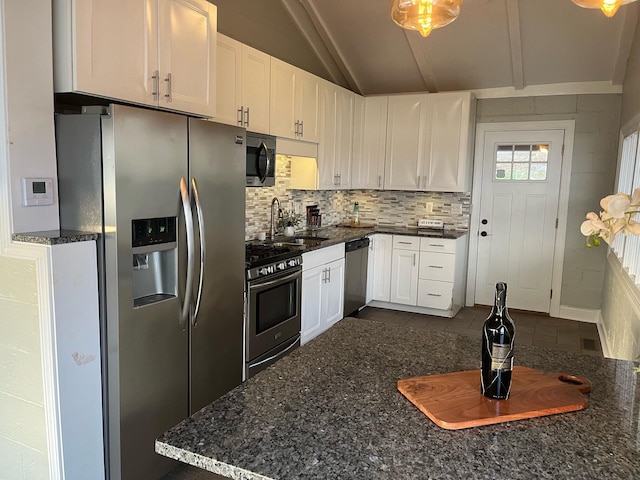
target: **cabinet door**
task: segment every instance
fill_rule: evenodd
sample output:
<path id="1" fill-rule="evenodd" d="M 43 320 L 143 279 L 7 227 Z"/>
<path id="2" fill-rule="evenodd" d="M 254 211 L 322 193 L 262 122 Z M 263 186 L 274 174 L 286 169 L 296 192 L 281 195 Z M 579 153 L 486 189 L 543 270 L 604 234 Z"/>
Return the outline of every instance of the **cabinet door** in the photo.
<path id="1" fill-rule="evenodd" d="M 380 96 L 363 98 L 356 95 L 355 100 L 354 136 L 352 162 L 352 177 L 351 182 L 352 188 L 365 189 L 382 189 L 384 184 L 384 173 L 387 120 L 387 107 L 388 97 Z"/>
<path id="2" fill-rule="evenodd" d="M 353 128 L 354 102 L 355 94 L 343 88 L 338 88 L 336 92 L 336 142 L 334 168 L 338 176 L 338 187 L 341 189 L 347 189 L 351 188 L 351 172 L 352 150 Z"/>
<path id="3" fill-rule="evenodd" d="M 160 97 L 159 106 L 169 109 L 211 116 L 215 115 L 215 100 L 217 7 L 206 0 L 157 0 L 158 12 L 158 70 L 160 74 Z"/>
<path id="4" fill-rule="evenodd" d="M 384 183 L 385 189 L 408 190 L 419 190 L 424 183 L 424 178 L 419 175 L 419 166 L 424 163 L 425 153 L 425 134 L 427 94 L 407 95 L 390 96 L 388 104 L 385 168 L 385 178 Z"/>
<path id="5" fill-rule="evenodd" d="M 301 321 L 301 344 L 304 344 L 322 332 L 324 323 L 322 318 L 323 300 L 322 293 L 324 285 L 323 284 L 325 277 L 325 266 L 322 265 L 303 272 L 302 277 L 302 298 Z"/>
<path id="6" fill-rule="evenodd" d="M 327 277 L 322 289 L 323 316 L 325 324 L 324 331 L 343 318 L 344 300 L 344 272 L 345 260 L 342 258 L 325 265 L 323 268 L 326 269 L 326 273 Z"/>
<path id="7" fill-rule="evenodd" d="M 270 97 L 271 58 L 269 55 L 245 45 L 243 47 L 242 59 L 241 94 L 242 96 L 241 105 L 244 110 L 244 126 L 249 130 L 253 132 L 264 133 L 269 134 Z"/>
<path id="8" fill-rule="evenodd" d="M 320 91 L 320 124 L 319 128 L 320 138 L 318 146 L 318 157 L 317 161 L 318 169 L 318 179 L 319 189 L 336 190 L 339 185 L 339 178 L 335 166 L 337 137 L 336 139 L 337 109 L 337 89 L 331 83 L 327 82 L 322 84 Z"/>
<path id="9" fill-rule="evenodd" d="M 53 4 L 57 12 L 54 33 L 56 41 L 56 91 L 74 91 L 150 105 L 156 105 L 157 101 L 152 94 L 153 84 L 152 76 L 157 64 L 157 44 L 153 33 L 155 22 L 155 8 L 148 9 L 145 0 L 87 0 L 71 2 L 58 0 Z M 63 26 L 58 22 L 63 19 L 72 22 Z M 75 28 L 75 43 L 71 46 L 72 32 Z M 71 68 L 62 68 L 63 62 Z M 70 55 L 76 58 L 63 58 Z"/>
<path id="10" fill-rule="evenodd" d="M 242 43 L 218 33 L 217 41 L 216 94 L 216 110 L 215 121 L 231 125 L 241 125 L 241 113 L 239 110 L 242 102 L 241 89 L 242 67 Z"/>
<path id="11" fill-rule="evenodd" d="M 418 262 L 419 252 L 414 250 L 402 250 L 394 249 L 392 255 L 392 266 L 391 285 L 390 302 L 411 305 L 417 305 Z"/>
<path id="12" fill-rule="evenodd" d="M 275 58 L 271 58 L 271 87 L 270 104 L 270 133 L 275 136 L 279 136 L 292 139 L 296 139 L 295 123 L 295 88 L 297 69 L 290 65 Z"/>
<path id="13" fill-rule="evenodd" d="M 382 234 L 375 234 L 373 241 L 373 267 L 368 276 L 372 279 L 373 283 L 372 290 L 373 300 L 386 301 L 390 301 L 391 282 L 392 270 L 392 235 Z"/>
<path id="14" fill-rule="evenodd" d="M 319 104 L 319 81 L 315 76 L 306 72 L 299 70 L 296 77 L 296 120 L 301 123 L 299 130 L 300 133 L 297 138 L 311 142 L 319 142 L 319 122 L 318 118 Z"/>
<path id="15" fill-rule="evenodd" d="M 467 92 L 455 92 L 430 95 L 427 108 L 427 157 L 429 161 L 424 167 L 421 175 L 428 177 L 429 190 L 438 191 L 468 191 L 468 187 L 466 180 L 469 176 L 471 160 L 469 156 L 468 144 L 470 132 L 470 112 L 471 94 Z"/>

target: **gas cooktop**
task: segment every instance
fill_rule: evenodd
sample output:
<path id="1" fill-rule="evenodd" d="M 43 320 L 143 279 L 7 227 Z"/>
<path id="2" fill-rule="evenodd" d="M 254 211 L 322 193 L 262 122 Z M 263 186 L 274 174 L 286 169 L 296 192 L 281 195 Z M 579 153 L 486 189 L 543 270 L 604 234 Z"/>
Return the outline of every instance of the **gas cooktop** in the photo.
<path id="1" fill-rule="evenodd" d="M 247 268 L 252 268 L 276 262 L 300 255 L 300 251 L 299 247 L 288 245 L 276 245 L 268 243 L 247 243 L 245 250 L 245 260 Z"/>

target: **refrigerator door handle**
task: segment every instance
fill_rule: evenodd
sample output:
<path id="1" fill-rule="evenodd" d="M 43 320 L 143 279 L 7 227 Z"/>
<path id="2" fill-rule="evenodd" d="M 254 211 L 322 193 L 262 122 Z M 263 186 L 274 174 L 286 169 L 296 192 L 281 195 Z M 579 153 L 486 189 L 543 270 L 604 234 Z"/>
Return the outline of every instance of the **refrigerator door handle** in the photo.
<path id="1" fill-rule="evenodd" d="M 196 302 L 192 319 L 192 324 L 194 328 L 197 324 L 198 314 L 200 306 L 203 288 L 203 284 L 205 265 L 206 247 L 204 221 L 204 217 L 196 179 L 192 177 L 192 188 L 193 196 L 195 201 L 198 224 L 200 243 L 200 269 L 199 274 L 198 289 L 196 298 Z"/>
<path id="2" fill-rule="evenodd" d="M 183 328 L 188 319 L 190 311 L 194 271 L 194 252 L 195 248 L 193 220 L 187 184 L 185 178 L 181 176 L 180 185 L 180 189 L 181 197 L 185 220 L 185 225 L 187 244 L 187 274 L 185 290 L 185 296 L 180 317 L 180 324 Z"/>

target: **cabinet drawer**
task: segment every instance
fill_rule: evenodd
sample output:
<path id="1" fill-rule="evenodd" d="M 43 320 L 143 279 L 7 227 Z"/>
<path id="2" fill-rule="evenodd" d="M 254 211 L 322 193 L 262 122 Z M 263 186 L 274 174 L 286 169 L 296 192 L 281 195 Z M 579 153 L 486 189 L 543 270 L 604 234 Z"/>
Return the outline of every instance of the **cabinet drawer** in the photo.
<path id="1" fill-rule="evenodd" d="M 456 240 L 452 239 L 448 239 L 423 237 L 424 238 L 420 238 L 420 251 L 429 252 L 434 252 L 455 253 L 456 247 Z"/>
<path id="2" fill-rule="evenodd" d="M 303 262 L 303 271 L 306 271 L 310 269 L 345 257 L 345 243 L 340 243 L 335 245 L 322 248 L 305 253 L 302 254 Z"/>
<path id="3" fill-rule="evenodd" d="M 418 295 L 417 304 L 418 306 L 444 310 L 450 309 L 452 305 L 452 298 L 453 284 L 454 283 L 420 279 L 418 286 Z"/>
<path id="4" fill-rule="evenodd" d="M 449 282 L 454 282 L 455 254 L 446 253 L 422 252 L 420 254 L 419 279 L 434 280 Z"/>
<path id="5" fill-rule="evenodd" d="M 393 248 L 396 249 L 413 250 L 418 251 L 420 248 L 420 237 L 415 237 L 399 235 L 393 235 Z"/>

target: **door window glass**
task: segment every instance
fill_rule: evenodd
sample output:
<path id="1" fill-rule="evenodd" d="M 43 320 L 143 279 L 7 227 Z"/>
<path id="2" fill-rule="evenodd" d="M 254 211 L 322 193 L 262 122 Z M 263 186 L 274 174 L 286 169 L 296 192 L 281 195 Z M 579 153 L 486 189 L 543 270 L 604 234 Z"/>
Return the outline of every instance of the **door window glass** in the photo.
<path id="1" fill-rule="evenodd" d="M 549 144 L 497 144 L 494 159 L 494 180 L 502 182 L 507 181 L 547 181 L 547 175 Z"/>

